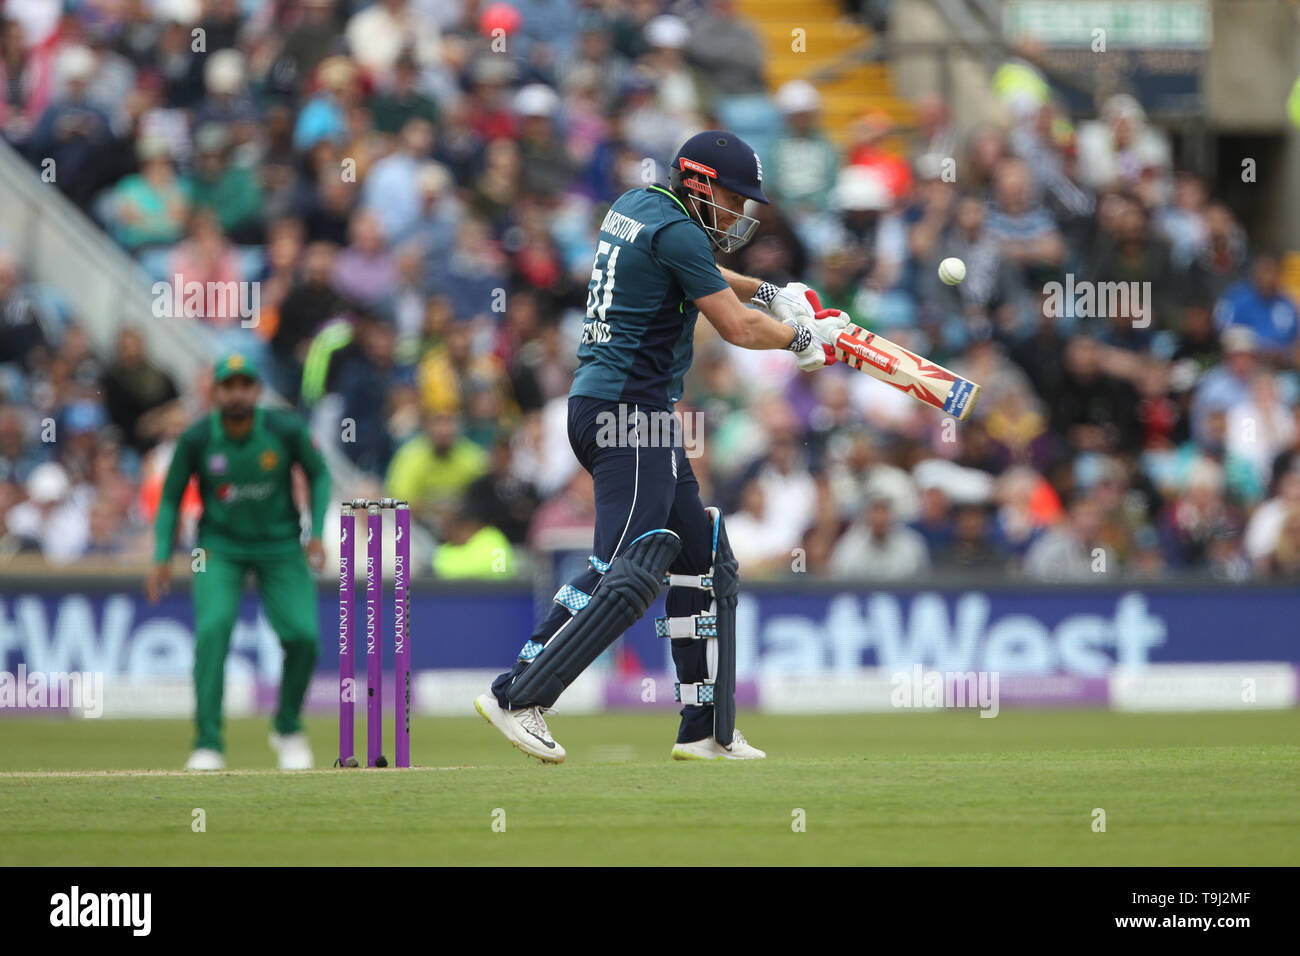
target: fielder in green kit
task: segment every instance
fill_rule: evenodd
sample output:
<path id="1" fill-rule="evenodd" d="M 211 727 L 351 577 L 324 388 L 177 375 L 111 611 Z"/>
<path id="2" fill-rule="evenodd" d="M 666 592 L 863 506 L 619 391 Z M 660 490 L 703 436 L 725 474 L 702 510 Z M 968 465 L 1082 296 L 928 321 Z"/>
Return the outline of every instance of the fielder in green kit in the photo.
<path id="1" fill-rule="evenodd" d="M 188 428 L 179 438 L 166 478 L 156 522 L 155 564 L 146 581 L 146 595 L 155 603 L 170 587 L 170 566 L 180 502 L 191 476 L 196 474 L 203 505 L 197 543 L 202 552 L 193 579 L 196 642 L 194 668 L 197 737 L 187 770 L 219 770 L 225 768 L 222 715 L 225 661 L 247 575 L 254 574 L 264 610 L 285 651 L 280 697 L 270 740 L 282 769 L 309 769 L 314 761 L 300 719 L 301 706 L 320 650 L 317 593 L 313 572 L 323 568 L 322 530 L 331 486 L 327 468 L 303 421 L 292 412 L 258 407 L 259 373 L 250 358 L 235 352 L 220 359 L 214 370 L 214 401 L 218 409 Z M 296 462 L 303 468 L 311 487 L 311 537 L 305 549 L 301 543 L 300 515 L 293 501 L 291 466 Z"/>

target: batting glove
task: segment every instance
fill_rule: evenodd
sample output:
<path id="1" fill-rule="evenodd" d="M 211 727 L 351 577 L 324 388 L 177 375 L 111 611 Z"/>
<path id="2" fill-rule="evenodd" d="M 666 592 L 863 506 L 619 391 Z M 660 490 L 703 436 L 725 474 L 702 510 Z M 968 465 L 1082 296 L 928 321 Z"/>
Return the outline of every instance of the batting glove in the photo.
<path id="1" fill-rule="evenodd" d="M 813 371 L 835 363 L 837 356 L 834 348 L 820 341 L 809 326 L 801 324 L 792 324 L 795 334 L 787 349 L 795 353 L 797 360 L 797 367 L 802 371 Z"/>
<path id="2" fill-rule="evenodd" d="M 816 296 L 807 285 L 800 283 L 790 283 L 781 289 L 771 283 L 763 282 L 752 301 L 765 309 L 786 324 L 807 324 L 812 320 L 815 310 L 806 297 L 809 292 Z"/>

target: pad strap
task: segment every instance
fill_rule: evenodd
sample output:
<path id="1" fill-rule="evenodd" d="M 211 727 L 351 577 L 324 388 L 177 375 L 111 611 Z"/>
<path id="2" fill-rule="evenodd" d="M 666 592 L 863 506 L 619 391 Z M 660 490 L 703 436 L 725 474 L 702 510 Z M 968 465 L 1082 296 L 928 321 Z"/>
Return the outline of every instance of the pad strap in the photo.
<path id="1" fill-rule="evenodd" d="M 571 614 L 575 614 L 587 606 L 591 600 L 592 596 L 568 584 L 564 584 L 555 595 L 554 601 L 567 609 Z"/>
<path id="2" fill-rule="evenodd" d="M 679 702 L 689 705 L 710 705 L 714 703 L 714 682 L 710 680 L 694 683 L 687 683 L 675 682 L 675 699 Z"/>
<path id="3" fill-rule="evenodd" d="M 717 637 L 717 619 L 715 614 L 707 613 L 680 617 L 658 617 L 655 621 L 656 636 L 660 638 L 685 639 L 708 639 Z"/>
<path id="4" fill-rule="evenodd" d="M 694 588 L 712 592 L 713 578 L 711 571 L 705 574 L 678 574 L 670 573 L 665 576 L 665 584 L 671 587 L 683 587 Z"/>

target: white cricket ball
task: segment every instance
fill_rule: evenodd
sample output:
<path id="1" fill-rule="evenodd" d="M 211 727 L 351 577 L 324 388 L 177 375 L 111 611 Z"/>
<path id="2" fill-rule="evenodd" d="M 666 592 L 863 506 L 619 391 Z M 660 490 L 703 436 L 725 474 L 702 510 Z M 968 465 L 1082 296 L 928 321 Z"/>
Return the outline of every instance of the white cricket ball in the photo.
<path id="1" fill-rule="evenodd" d="M 951 257 L 943 259 L 938 267 L 938 275 L 941 281 L 948 285 L 956 285 L 964 279 L 966 274 L 966 266 L 960 258 Z"/>

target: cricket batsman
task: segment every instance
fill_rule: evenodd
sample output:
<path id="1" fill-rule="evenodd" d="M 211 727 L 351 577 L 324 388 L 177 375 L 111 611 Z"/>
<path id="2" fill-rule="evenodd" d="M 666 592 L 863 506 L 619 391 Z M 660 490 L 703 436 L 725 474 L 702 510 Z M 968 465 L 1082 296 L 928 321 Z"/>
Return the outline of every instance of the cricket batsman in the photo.
<path id="1" fill-rule="evenodd" d="M 196 640 L 194 662 L 197 737 L 186 770 L 220 770 L 225 768 L 222 711 L 225 661 L 247 575 L 255 575 L 264 610 L 284 649 L 279 705 L 269 740 L 282 770 L 311 769 L 314 760 L 299 715 L 318 654 L 319 626 L 316 584 L 312 572 L 323 568 L 324 554 L 321 538 L 330 488 L 328 470 L 303 421 L 291 412 L 257 406 L 261 390 L 259 372 L 250 358 L 235 352 L 224 356 L 214 368 L 214 411 L 181 434 L 167 473 L 155 525 L 155 561 L 144 586 L 151 603 L 170 590 L 170 566 L 180 500 L 192 475 L 197 475 L 203 510 L 197 538 L 202 564 L 196 564 L 193 583 Z M 310 484 L 312 533 L 305 549 L 301 543 L 300 515 L 292 497 L 292 464 L 300 464 Z"/>
<path id="2" fill-rule="evenodd" d="M 691 137 L 674 158 L 667 184 L 629 190 L 614 203 L 600 227 L 576 372 L 568 402 L 568 439 L 580 463 L 593 476 L 596 510 L 594 549 L 586 570 L 559 589 L 552 608 L 520 652 L 515 664 L 475 700 L 475 708 L 519 749 L 548 763 L 563 762 L 566 751 L 550 734 L 543 715 L 567 687 L 644 612 L 667 583 L 666 617 L 656 620 L 656 634 L 671 641 L 681 718 L 673 759 L 756 759 L 766 757 L 735 728 L 735 617 L 739 586 L 738 571 L 719 509 L 705 507 L 681 441 L 680 420 L 671 415 L 691 360 L 696 317 L 702 312 L 725 341 L 744 348 L 792 350 L 800 370 L 816 370 L 836 361 L 832 345 L 850 317 L 836 310 L 819 310 L 815 293 L 797 282 L 783 288 L 718 267 L 713 250 L 732 253 L 750 240 L 759 222 L 745 213 L 746 199 L 765 204 L 760 160 L 750 146 L 731 132 L 710 130 Z M 675 441 L 650 440 L 648 423 L 669 421 Z M 631 423 L 630 434 L 619 433 L 618 422 Z"/>

